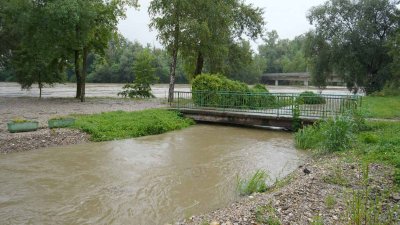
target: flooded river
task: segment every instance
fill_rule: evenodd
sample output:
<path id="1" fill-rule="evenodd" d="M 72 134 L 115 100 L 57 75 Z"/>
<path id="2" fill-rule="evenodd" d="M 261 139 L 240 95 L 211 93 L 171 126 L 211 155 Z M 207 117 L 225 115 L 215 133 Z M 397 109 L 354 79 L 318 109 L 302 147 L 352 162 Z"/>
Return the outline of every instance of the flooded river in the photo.
<path id="1" fill-rule="evenodd" d="M 114 84 L 88 83 L 86 86 L 86 97 L 117 97 L 117 94 L 121 91 L 124 84 Z M 0 82 L 0 97 L 39 97 L 39 89 L 35 85 L 29 90 L 21 90 L 19 83 Z M 45 87 L 42 92 L 43 97 L 74 97 L 76 92 L 76 84 L 70 83 L 64 84 L 57 84 L 52 87 Z M 296 86 L 266 86 L 272 93 L 297 93 L 305 91 L 313 91 L 317 92 L 321 91 L 314 87 Z M 168 84 L 157 84 L 152 86 L 152 93 L 158 98 L 166 98 L 168 94 Z M 336 87 L 330 86 L 320 92 L 324 94 L 352 94 L 344 87 Z M 175 84 L 175 91 L 190 91 L 190 85 L 186 84 Z"/>
<path id="2" fill-rule="evenodd" d="M 305 157 L 304 153 L 296 150 L 293 145 L 292 134 L 284 132 L 232 127 L 204 125 L 197 125 L 190 128 L 161 135 L 111 142 L 86 144 L 44 149 L 16 154 L 0 155 L 0 224 L 155 224 L 170 223 L 194 214 L 204 213 L 217 208 L 226 206 L 239 198 L 235 188 L 237 175 L 246 176 L 258 169 L 269 170 L 272 179 L 283 176 L 294 170 Z"/>

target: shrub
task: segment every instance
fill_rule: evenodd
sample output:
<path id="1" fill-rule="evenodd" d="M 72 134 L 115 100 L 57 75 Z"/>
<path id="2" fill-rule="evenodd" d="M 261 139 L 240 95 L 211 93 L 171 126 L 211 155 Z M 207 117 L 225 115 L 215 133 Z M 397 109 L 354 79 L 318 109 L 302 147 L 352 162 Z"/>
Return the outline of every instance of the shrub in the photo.
<path id="1" fill-rule="evenodd" d="M 253 193 L 260 192 L 264 192 L 268 189 L 267 188 L 266 182 L 268 178 L 269 177 L 267 172 L 262 170 L 257 170 L 249 180 L 245 180 L 238 178 L 237 187 L 238 190 L 241 195 L 249 195 Z"/>
<path id="2" fill-rule="evenodd" d="M 228 107 L 241 108 L 248 108 L 252 109 L 272 107 L 276 105 L 276 101 L 275 96 L 269 94 L 267 89 L 262 85 L 257 85 L 251 89 L 245 83 L 231 80 L 219 74 L 211 75 L 213 74 L 203 74 L 196 77 L 193 81 L 192 86 L 193 96 L 192 96 L 194 104 L 198 106 L 219 107 L 230 108 Z"/>
<path id="3" fill-rule="evenodd" d="M 351 115 L 345 115 L 343 116 L 339 116 L 335 118 L 329 118 L 326 120 L 319 123 L 314 124 L 313 126 L 305 127 L 297 132 L 295 135 L 296 145 L 298 148 L 305 149 L 323 150 L 328 152 L 339 151 L 347 149 L 351 146 L 352 141 L 356 139 L 355 137 L 355 133 L 359 132 L 358 126 L 361 126 L 357 123 L 360 121 L 356 119 Z"/>
<path id="4" fill-rule="evenodd" d="M 297 100 L 303 104 L 325 104 L 326 102 L 325 98 L 324 98 L 320 95 L 310 91 L 305 91 L 300 94 Z"/>
<path id="5" fill-rule="evenodd" d="M 355 138 L 353 131 L 354 131 L 354 122 L 351 117 L 345 116 L 341 116 L 334 118 L 329 118 L 327 121 L 320 124 L 320 131 L 323 138 L 321 142 L 322 149 L 331 152 L 344 150 L 349 148 L 351 143 Z"/>

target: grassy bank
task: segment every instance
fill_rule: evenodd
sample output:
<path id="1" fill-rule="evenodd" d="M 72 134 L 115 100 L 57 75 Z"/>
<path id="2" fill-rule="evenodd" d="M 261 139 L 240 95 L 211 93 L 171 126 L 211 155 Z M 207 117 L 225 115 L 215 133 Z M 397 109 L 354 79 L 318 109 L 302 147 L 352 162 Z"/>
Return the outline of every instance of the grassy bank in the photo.
<path id="1" fill-rule="evenodd" d="M 400 96 L 386 97 L 370 96 L 368 96 L 363 98 L 362 107 L 362 109 L 366 117 L 371 118 L 397 119 L 400 119 Z"/>
<path id="2" fill-rule="evenodd" d="M 142 111 L 130 112 L 118 111 L 98 114 L 79 116 L 76 121 L 74 127 L 79 129 L 91 135 L 91 141 L 105 141 L 123 139 L 159 134 L 174 130 L 185 128 L 195 123 L 192 120 L 181 117 L 178 112 L 159 109 L 151 109 Z"/>

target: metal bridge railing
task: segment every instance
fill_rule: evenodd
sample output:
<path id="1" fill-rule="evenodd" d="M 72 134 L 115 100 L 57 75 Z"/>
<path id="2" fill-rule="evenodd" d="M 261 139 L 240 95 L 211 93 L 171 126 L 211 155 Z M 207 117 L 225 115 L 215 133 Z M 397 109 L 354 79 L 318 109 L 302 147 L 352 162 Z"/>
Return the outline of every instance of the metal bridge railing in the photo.
<path id="1" fill-rule="evenodd" d="M 245 113 L 264 114 L 279 117 L 283 116 L 288 117 L 292 116 L 295 109 L 299 109 L 300 117 L 305 117 L 322 118 L 340 115 L 350 110 L 356 110 L 361 105 L 362 97 L 357 95 L 328 95 L 324 94 L 311 96 L 301 96 L 295 93 L 271 93 L 261 92 L 257 93 L 225 92 L 199 91 L 188 92 L 176 91 L 174 94 L 174 98 L 170 105 L 172 108 L 179 109 L 214 110 L 221 111 L 241 112 Z"/>

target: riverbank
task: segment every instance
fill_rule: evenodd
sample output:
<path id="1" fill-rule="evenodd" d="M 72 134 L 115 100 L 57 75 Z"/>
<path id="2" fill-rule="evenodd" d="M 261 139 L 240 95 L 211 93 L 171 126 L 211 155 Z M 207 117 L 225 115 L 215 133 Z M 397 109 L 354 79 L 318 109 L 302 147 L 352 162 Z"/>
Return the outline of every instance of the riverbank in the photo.
<path id="1" fill-rule="evenodd" d="M 214 211 L 203 215 L 193 216 L 176 224 L 228 225 L 239 224 L 297 224 L 301 225 L 306 224 L 349 224 L 349 218 L 354 216 L 356 209 L 348 206 L 355 197 L 354 190 L 364 190 L 363 179 L 365 174 L 365 170 L 359 161 L 348 160 L 344 155 L 333 155 L 320 158 L 315 158 L 299 168 L 283 180 L 276 183 L 274 187 L 265 193 L 259 193 L 252 195 L 232 204 L 226 208 L 220 209 Z M 394 186 L 393 173 L 393 168 L 375 163 L 369 165 L 368 178 L 368 190 L 377 194 L 385 194 L 384 191 L 392 190 Z M 380 203 L 385 209 L 395 211 L 400 199 L 398 192 L 391 192 Z M 367 205 L 375 204 L 371 202 Z"/>
<path id="2" fill-rule="evenodd" d="M 72 114 L 92 114 L 122 110 L 127 112 L 136 111 L 154 108 L 162 108 L 166 106 L 160 99 L 148 100 L 138 100 L 111 98 L 87 98 L 87 102 L 81 103 L 78 99 L 70 98 L 45 98 L 41 99 L 28 97 L 0 97 L 0 153 L 8 153 L 18 151 L 24 151 L 37 149 L 45 147 L 73 144 L 87 142 L 90 136 L 81 131 L 69 129 L 47 129 L 47 121 L 52 118 L 62 116 L 66 116 Z M 7 130 L 7 123 L 17 118 L 22 118 L 30 120 L 35 120 L 39 122 L 39 128 L 36 132 L 16 133 L 9 133 Z"/>

